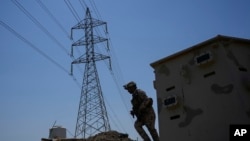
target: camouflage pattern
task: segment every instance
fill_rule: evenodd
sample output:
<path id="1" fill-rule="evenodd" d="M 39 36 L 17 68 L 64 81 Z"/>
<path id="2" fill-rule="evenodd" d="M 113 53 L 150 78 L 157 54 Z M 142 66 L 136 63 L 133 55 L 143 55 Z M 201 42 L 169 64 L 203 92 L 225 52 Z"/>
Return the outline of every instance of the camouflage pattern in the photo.
<path id="1" fill-rule="evenodd" d="M 134 93 L 132 95 L 133 97 L 131 101 L 133 107 L 132 108 L 131 114 L 136 116 L 137 117 L 137 121 L 136 119 L 134 126 L 137 131 L 143 139 L 145 141 L 150 141 L 150 139 L 149 137 L 142 127 L 143 126 L 145 125 L 150 133 L 154 141 L 159 141 L 159 137 L 156 129 L 155 128 L 155 114 L 154 110 L 152 106 L 153 104 L 153 100 L 150 98 L 148 98 L 145 92 L 139 89 L 136 89 Z"/>

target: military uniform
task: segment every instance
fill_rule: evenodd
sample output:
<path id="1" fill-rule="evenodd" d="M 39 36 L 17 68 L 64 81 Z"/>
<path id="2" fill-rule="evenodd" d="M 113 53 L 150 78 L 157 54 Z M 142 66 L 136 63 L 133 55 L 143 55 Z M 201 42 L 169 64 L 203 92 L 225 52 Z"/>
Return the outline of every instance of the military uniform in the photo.
<path id="1" fill-rule="evenodd" d="M 136 116 L 137 117 L 137 121 L 136 119 L 134 126 L 137 131 L 144 140 L 145 141 L 150 141 L 150 139 L 149 137 L 142 127 L 144 125 L 146 126 L 150 133 L 154 141 L 159 141 L 159 137 L 157 132 L 155 128 L 155 113 L 153 107 L 152 108 L 153 100 L 150 98 L 148 98 L 145 92 L 139 89 L 136 89 L 133 93 L 131 102 L 133 107 L 132 108 L 131 114 Z"/>

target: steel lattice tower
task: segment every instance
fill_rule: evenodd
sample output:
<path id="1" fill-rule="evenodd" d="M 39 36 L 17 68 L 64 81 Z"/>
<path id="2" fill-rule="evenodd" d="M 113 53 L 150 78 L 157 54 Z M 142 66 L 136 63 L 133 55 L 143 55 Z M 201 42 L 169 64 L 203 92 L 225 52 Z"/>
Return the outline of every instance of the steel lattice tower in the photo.
<path id="1" fill-rule="evenodd" d="M 74 29 L 84 29 L 85 36 L 72 44 L 71 52 L 73 56 L 73 46 L 85 46 L 85 53 L 78 58 L 74 60 L 71 64 L 72 65 L 74 64 L 85 63 L 85 67 L 82 86 L 79 106 L 77 119 L 75 131 L 75 138 L 80 136 L 84 138 L 94 135 L 100 132 L 109 131 L 110 127 L 106 109 L 102 92 L 98 74 L 95 62 L 106 59 L 110 59 L 110 57 L 99 53 L 95 53 L 95 44 L 102 42 L 108 42 L 107 38 L 103 38 L 98 36 L 94 36 L 94 31 L 93 30 L 96 26 L 105 25 L 107 23 L 93 18 L 92 18 L 89 10 L 87 7 L 85 19 L 79 22 L 78 24 L 71 28 L 71 32 Z"/>

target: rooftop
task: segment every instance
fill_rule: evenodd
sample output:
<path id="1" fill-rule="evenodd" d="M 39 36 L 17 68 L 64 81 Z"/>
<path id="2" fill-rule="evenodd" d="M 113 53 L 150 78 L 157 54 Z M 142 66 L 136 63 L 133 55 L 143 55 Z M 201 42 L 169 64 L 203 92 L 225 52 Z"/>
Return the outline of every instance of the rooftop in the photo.
<path id="1" fill-rule="evenodd" d="M 175 53 L 171 55 L 156 61 L 150 64 L 152 68 L 153 67 L 154 68 L 163 63 L 170 60 L 180 56 L 181 55 L 183 55 L 191 51 L 202 47 L 203 46 L 211 44 L 216 42 L 227 43 L 235 42 L 248 43 L 250 44 L 250 39 L 246 39 L 234 37 L 226 36 L 222 35 L 218 35 L 214 37 L 205 41 L 190 47 L 179 52 Z"/>

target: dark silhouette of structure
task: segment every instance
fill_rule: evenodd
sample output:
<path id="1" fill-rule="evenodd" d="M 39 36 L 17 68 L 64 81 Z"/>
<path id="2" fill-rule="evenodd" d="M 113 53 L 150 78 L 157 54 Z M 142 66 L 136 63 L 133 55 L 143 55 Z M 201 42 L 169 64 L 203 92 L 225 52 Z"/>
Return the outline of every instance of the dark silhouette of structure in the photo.
<path id="1" fill-rule="evenodd" d="M 73 57 L 73 47 L 78 46 L 85 46 L 85 53 L 71 63 L 71 74 L 73 70 L 72 68 L 73 64 L 85 63 L 85 67 L 82 86 L 80 100 L 78 113 L 75 131 L 75 138 L 80 136 L 84 138 L 95 135 L 97 133 L 108 131 L 110 130 L 110 126 L 105 105 L 101 87 L 97 70 L 96 65 L 96 61 L 98 61 L 106 59 L 110 59 L 110 57 L 99 53 L 95 53 L 95 44 L 102 42 L 109 42 L 106 38 L 99 37 L 94 35 L 94 28 L 102 25 L 106 25 L 106 22 L 105 22 L 92 18 L 89 9 L 87 7 L 85 19 L 80 21 L 78 24 L 71 28 L 71 32 L 76 29 L 84 30 L 85 34 L 84 37 L 73 43 L 71 50 L 71 54 Z"/>

